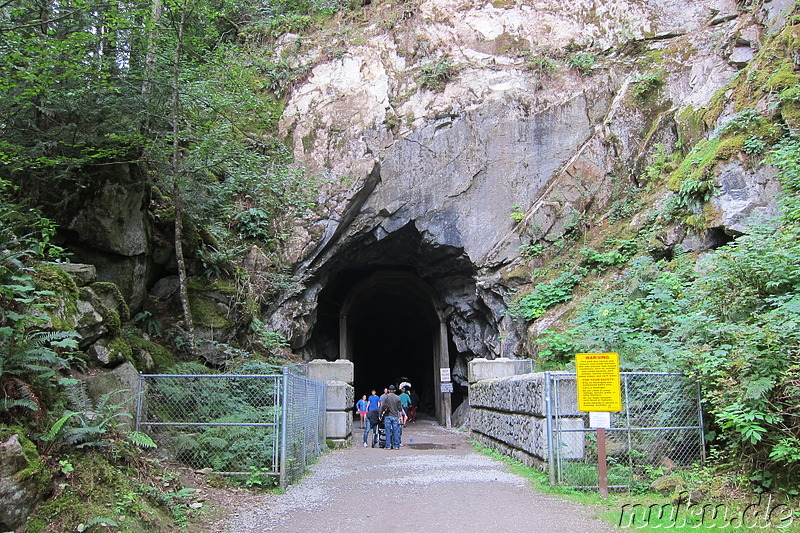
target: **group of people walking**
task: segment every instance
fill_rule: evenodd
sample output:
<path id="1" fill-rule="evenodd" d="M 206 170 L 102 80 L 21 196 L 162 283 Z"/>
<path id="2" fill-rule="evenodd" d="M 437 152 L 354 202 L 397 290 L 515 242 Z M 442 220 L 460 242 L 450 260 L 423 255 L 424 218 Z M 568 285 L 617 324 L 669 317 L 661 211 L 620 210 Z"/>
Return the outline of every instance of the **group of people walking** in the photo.
<path id="1" fill-rule="evenodd" d="M 408 421 L 416 421 L 416 403 L 414 399 L 415 394 L 407 387 L 402 387 L 400 394 L 396 394 L 397 390 L 394 384 L 384 389 L 384 394 L 378 398 L 376 390 L 372 390 L 370 396 L 364 395 L 357 403 L 356 407 L 360 416 L 361 424 L 364 429 L 363 442 L 364 447 L 368 447 L 368 437 L 372 431 L 373 439 L 377 439 L 378 429 L 382 422 L 385 432 L 385 449 L 397 449 L 401 446 L 402 428 Z"/>

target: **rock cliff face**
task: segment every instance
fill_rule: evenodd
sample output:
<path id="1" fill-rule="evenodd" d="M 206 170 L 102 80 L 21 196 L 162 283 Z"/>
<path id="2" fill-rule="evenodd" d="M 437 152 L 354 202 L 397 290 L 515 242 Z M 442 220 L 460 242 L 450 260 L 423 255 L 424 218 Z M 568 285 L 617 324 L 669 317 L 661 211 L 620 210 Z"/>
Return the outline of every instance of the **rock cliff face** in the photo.
<path id="1" fill-rule="evenodd" d="M 505 313 L 520 245 L 553 243 L 585 214 L 608 212 L 614 183 L 629 182 L 634 186 L 657 145 L 673 147 L 705 137 L 717 124 L 690 128 L 678 118 L 687 110 L 701 108 L 754 56 L 765 33 L 781 25 L 791 2 L 775 0 L 752 12 L 741 9 L 734 0 L 614 0 L 457 2 L 453 0 L 425 0 L 407 3 L 372 5 L 345 47 L 326 60 L 331 42 L 312 49 L 306 59 L 317 63 L 306 82 L 293 91 L 281 125 L 298 161 L 329 178 L 321 191 L 321 211 L 301 232 L 292 257 L 306 290 L 285 297 L 273 310 L 270 326 L 291 338 L 295 348 L 309 355 L 337 356 L 335 326 L 323 327 L 321 313 L 338 314 L 332 293 L 346 293 L 347 288 L 333 289 L 350 271 L 363 278 L 378 269 L 411 269 L 429 286 L 459 357 L 522 354 L 522 335 Z M 721 173 L 715 205 L 717 231 L 736 235 L 750 215 L 774 212 L 774 183 L 769 169 L 753 170 L 732 162 Z M 693 241 L 714 245 L 702 232 Z M 723 110 L 722 121 L 734 110 Z"/>

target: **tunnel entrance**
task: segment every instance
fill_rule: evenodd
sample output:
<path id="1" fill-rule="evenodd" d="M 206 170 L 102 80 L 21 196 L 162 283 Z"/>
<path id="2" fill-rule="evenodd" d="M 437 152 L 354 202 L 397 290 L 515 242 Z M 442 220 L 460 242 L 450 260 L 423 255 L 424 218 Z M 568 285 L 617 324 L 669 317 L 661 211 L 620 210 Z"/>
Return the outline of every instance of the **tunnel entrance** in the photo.
<path id="1" fill-rule="evenodd" d="M 380 391 L 390 384 L 398 385 L 403 381 L 409 381 L 420 399 L 420 411 L 435 415 L 436 399 L 434 374 L 438 373 L 437 356 L 440 352 L 437 348 L 439 320 L 429 291 L 420 280 L 410 273 L 382 271 L 374 273 L 365 281 L 354 286 L 341 318 L 346 323 L 345 340 L 346 350 L 354 364 L 354 385 L 357 398 L 373 389 Z"/>
<path id="2" fill-rule="evenodd" d="M 457 390 L 465 382 L 466 376 L 455 379 L 453 397 L 441 393 L 440 370 L 466 367 L 454 364 L 457 359 L 462 362 L 486 350 L 486 339 L 492 337 L 494 328 L 487 325 L 486 317 L 492 314 L 480 302 L 475 284 L 475 267 L 460 247 L 433 242 L 411 222 L 378 239 L 377 232 L 363 233 L 320 260 L 323 265 L 307 285 L 308 302 L 316 302 L 312 326 L 305 337 L 296 339 L 296 349 L 307 359 L 323 358 L 329 360 L 348 359 L 354 362 L 354 384 L 356 398 L 404 380 L 409 381 L 420 397 L 420 411 L 436 416 L 440 423 L 445 423 L 452 409 L 458 406 L 449 400 L 464 398 Z"/>

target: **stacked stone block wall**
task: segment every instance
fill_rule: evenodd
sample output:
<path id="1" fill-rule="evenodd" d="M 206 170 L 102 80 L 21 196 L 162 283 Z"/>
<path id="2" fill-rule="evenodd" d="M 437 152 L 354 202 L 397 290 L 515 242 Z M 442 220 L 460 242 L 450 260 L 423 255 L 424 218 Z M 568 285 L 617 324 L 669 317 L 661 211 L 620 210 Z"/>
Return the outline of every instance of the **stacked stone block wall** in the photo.
<path id="1" fill-rule="evenodd" d="M 469 384 L 470 426 L 474 439 L 485 446 L 533 466 L 540 466 L 547 461 L 546 381 L 544 372 L 483 379 Z M 574 388 L 574 382 L 561 381 L 558 393 L 562 428 L 583 428 L 583 418 L 577 408 L 577 398 Z M 480 371 L 470 375 L 491 376 L 491 361 L 480 360 Z M 582 445 L 568 450 L 562 450 L 562 457 L 581 457 L 583 453 Z M 507 374 L 507 365 L 501 362 L 496 366 L 500 375 Z M 563 418 L 572 415 L 576 418 Z"/>

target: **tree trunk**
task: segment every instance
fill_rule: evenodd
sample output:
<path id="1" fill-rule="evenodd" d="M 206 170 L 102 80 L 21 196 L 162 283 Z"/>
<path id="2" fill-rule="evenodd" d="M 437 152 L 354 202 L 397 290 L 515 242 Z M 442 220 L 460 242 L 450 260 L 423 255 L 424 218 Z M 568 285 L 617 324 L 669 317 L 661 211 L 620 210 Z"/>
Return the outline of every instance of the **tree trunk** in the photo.
<path id="1" fill-rule="evenodd" d="M 196 346 L 195 335 L 188 293 L 188 285 L 185 262 L 182 246 L 182 220 L 183 214 L 180 185 L 180 144 L 179 140 L 180 126 L 180 99 L 179 76 L 182 48 L 182 39 L 186 16 L 185 10 L 181 10 L 180 21 L 178 27 L 178 33 L 175 48 L 175 57 L 173 67 L 172 92 L 172 127 L 173 141 L 171 162 L 173 182 L 173 199 L 175 210 L 175 249 L 179 278 L 180 296 L 184 317 L 184 324 L 188 337 L 189 352 L 196 355 Z"/>
<path id="2" fill-rule="evenodd" d="M 162 12 L 162 7 L 161 0 L 153 0 L 151 14 L 151 18 L 147 25 L 145 33 L 146 45 L 142 80 L 142 90 L 143 100 L 147 103 L 151 93 L 153 83 L 152 79 L 155 71 L 157 48 L 157 41 L 159 37 L 159 25 Z M 145 121 L 149 125 L 149 116 Z"/>

